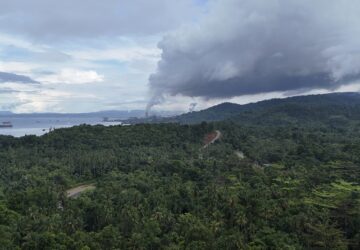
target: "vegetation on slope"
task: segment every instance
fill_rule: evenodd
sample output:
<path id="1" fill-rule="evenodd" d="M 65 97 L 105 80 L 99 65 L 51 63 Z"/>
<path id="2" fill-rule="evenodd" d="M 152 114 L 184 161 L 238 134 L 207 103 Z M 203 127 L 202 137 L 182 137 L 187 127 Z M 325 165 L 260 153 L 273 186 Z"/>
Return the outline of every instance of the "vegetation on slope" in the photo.
<path id="1" fill-rule="evenodd" d="M 356 115 L 357 111 L 350 102 L 339 106 L 319 103 L 306 104 L 315 112 L 308 112 L 303 102 L 294 102 L 297 108 L 286 105 L 281 108 L 267 107 L 258 107 L 223 122 L 192 125 L 165 124 L 146 124 L 120 127 L 84 126 L 56 130 L 42 137 L 28 136 L 20 138 L 0 136 L 0 245 L 4 249 L 360 249 L 360 120 Z M 67 198 L 66 190 L 82 183 L 93 183 L 97 188 L 89 192 L 84 192 L 76 198 Z M 204 136 L 216 130 L 221 131 L 222 138 L 204 150 L 203 145 Z M 246 158 L 236 156 L 238 152 L 243 152 Z"/>
<path id="2" fill-rule="evenodd" d="M 316 95 L 304 96 L 300 96 L 282 99 L 274 99 L 243 105 L 228 103 L 223 103 L 200 111 L 188 113 L 178 116 L 167 118 L 152 117 L 145 119 L 130 120 L 130 123 L 149 123 L 168 122 L 186 124 L 197 124 L 206 121 L 208 122 L 221 121 L 234 118 L 237 119 L 242 119 L 247 123 L 249 118 L 253 119 L 256 115 L 260 121 L 262 117 L 265 124 L 269 119 L 278 120 L 278 115 L 284 120 L 284 114 L 289 119 L 296 119 L 307 120 L 320 119 L 326 117 L 342 121 L 343 115 L 347 118 L 360 119 L 360 94 L 356 93 L 334 93 L 332 94 Z M 318 116 L 314 116 L 315 112 Z"/>

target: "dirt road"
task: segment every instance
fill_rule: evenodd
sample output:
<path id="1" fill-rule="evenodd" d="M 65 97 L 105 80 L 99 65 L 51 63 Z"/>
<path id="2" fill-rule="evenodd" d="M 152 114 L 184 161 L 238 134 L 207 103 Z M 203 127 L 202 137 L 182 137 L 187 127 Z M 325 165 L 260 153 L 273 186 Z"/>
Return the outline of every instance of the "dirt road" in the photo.
<path id="1" fill-rule="evenodd" d="M 94 190 L 96 188 L 94 184 L 86 184 L 88 185 L 83 185 L 70 189 L 66 191 L 66 196 L 69 198 L 75 198 L 77 197 L 82 193 L 86 191 Z"/>
<path id="2" fill-rule="evenodd" d="M 210 145 L 214 143 L 218 140 L 219 140 L 222 134 L 221 133 L 219 130 L 216 130 L 215 133 L 216 133 L 214 137 L 215 138 L 212 138 L 209 142 L 204 145 L 204 148 L 206 148 Z"/>

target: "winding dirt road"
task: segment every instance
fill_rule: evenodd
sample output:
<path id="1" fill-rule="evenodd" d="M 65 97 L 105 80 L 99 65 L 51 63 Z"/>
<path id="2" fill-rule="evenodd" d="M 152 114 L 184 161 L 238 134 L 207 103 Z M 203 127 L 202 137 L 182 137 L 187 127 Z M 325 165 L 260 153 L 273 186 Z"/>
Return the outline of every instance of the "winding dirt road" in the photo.
<path id="1" fill-rule="evenodd" d="M 205 144 L 203 148 L 206 148 L 210 145 L 214 143 L 221 138 L 222 135 L 220 131 L 218 130 L 216 130 L 215 133 L 216 133 L 215 137 L 211 139 L 208 143 Z"/>

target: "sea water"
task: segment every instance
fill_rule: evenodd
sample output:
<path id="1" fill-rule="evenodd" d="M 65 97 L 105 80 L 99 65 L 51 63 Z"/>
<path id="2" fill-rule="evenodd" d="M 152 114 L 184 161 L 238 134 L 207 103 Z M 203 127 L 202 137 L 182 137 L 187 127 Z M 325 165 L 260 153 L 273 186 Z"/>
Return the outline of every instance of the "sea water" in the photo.
<path id="1" fill-rule="evenodd" d="M 66 128 L 74 126 L 83 124 L 94 125 L 98 125 L 98 124 L 106 126 L 115 125 L 120 125 L 122 122 L 104 122 L 102 117 L 69 117 L 63 116 L 41 117 L 32 117 L 10 116 L 0 116 L 0 125 L 4 122 L 11 122 L 14 127 L 8 128 L 0 128 L 0 135 L 10 135 L 15 137 L 19 137 L 27 135 L 35 135 L 39 136 L 49 132 L 50 130 L 62 128 Z"/>

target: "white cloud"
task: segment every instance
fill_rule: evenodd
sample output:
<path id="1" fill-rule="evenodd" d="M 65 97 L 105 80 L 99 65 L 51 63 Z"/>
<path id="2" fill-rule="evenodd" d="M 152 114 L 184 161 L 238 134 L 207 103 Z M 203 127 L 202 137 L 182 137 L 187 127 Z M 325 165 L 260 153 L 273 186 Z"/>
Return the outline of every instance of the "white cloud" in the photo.
<path id="1" fill-rule="evenodd" d="M 104 81 L 104 76 L 97 73 L 96 71 L 92 70 L 87 70 L 67 69 L 63 69 L 59 72 L 54 74 L 47 75 L 37 78 L 38 81 L 43 83 L 44 84 L 56 84 L 60 83 L 67 84 L 80 84 L 93 83 L 100 82 Z"/>
<path id="2" fill-rule="evenodd" d="M 17 112 L 66 111 L 71 113 L 75 109 L 80 112 L 107 109 L 106 103 L 119 100 L 119 96 L 127 101 L 144 99 L 146 95 L 148 75 L 154 71 L 161 55 L 161 51 L 157 45 L 163 34 L 168 31 L 180 26 L 185 22 L 194 22 L 203 9 L 197 0 L 108 0 L 104 1 L 90 0 L 65 0 L 61 1 L 49 0 L 33 0 L 29 1 L 17 0 L 0 0 L 0 71 L 27 76 L 41 83 L 36 86 L 24 86 L 9 81 L 3 85 L 0 100 L 2 107 L 8 107 Z M 143 101 L 136 107 L 143 108 Z M 97 96 L 96 100 L 91 96 Z"/>
<path id="3" fill-rule="evenodd" d="M 61 96 L 62 98 L 67 96 L 66 94 L 64 95 L 60 93 L 56 93 L 55 96 L 54 96 L 54 93 L 44 92 L 34 94 L 22 92 L 17 94 L 16 95 L 16 99 L 17 99 L 19 103 L 23 103 L 23 104 L 16 107 L 15 111 L 20 113 L 35 112 L 42 112 L 45 110 L 53 109 L 56 104 L 56 100 L 54 100 L 54 97 L 58 98 L 59 97 Z"/>
<path id="4" fill-rule="evenodd" d="M 3 33 L 0 33 L 0 46 L 13 46 L 24 49 L 34 52 L 41 52 L 44 50 L 37 45 L 35 45 L 32 43 L 23 39 L 23 38 L 16 36 Z M 1 51 L 1 47 L 0 49 Z"/>
<path id="5" fill-rule="evenodd" d="M 72 55 L 75 59 L 84 60 L 93 60 L 91 61 L 100 60 L 116 60 L 126 62 L 130 62 L 136 60 L 148 59 L 149 60 L 156 60 L 156 61 L 160 59 L 161 51 L 160 49 L 153 47 L 149 48 L 139 46 L 135 47 L 130 47 L 111 49 L 101 49 L 97 50 L 93 49 L 80 51 L 79 50 L 67 52 Z"/>
<path id="6" fill-rule="evenodd" d="M 18 103 L 18 105 L 12 111 L 19 113 L 44 112 L 63 112 L 68 110 L 64 109 L 64 104 L 77 100 L 85 98 L 86 99 L 97 99 L 94 95 L 74 93 L 65 91 L 54 90 L 48 89 L 44 89 L 37 92 L 25 92 L 15 93 L 13 96 L 13 102 Z"/>
<path id="7" fill-rule="evenodd" d="M 4 72 L 8 72 L 18 74 L 32 75 L 30 73 L 36 69 L 41 68 L 41 65 L 34 63 L 27 63 L 15 61 L 0 61 L 0 71 Z"/>
<path id="8" fill-rule="evenodd" d="M 5 83 L 1 83 L 0 88 L 0 92 L 2 88 L 3 89 L 7 89 L 18 92 L 25 92 L 38 91 L 40 87 L 40 86 L 36 84 L 27 84 L 15 82 L 3 82 Z"/>

